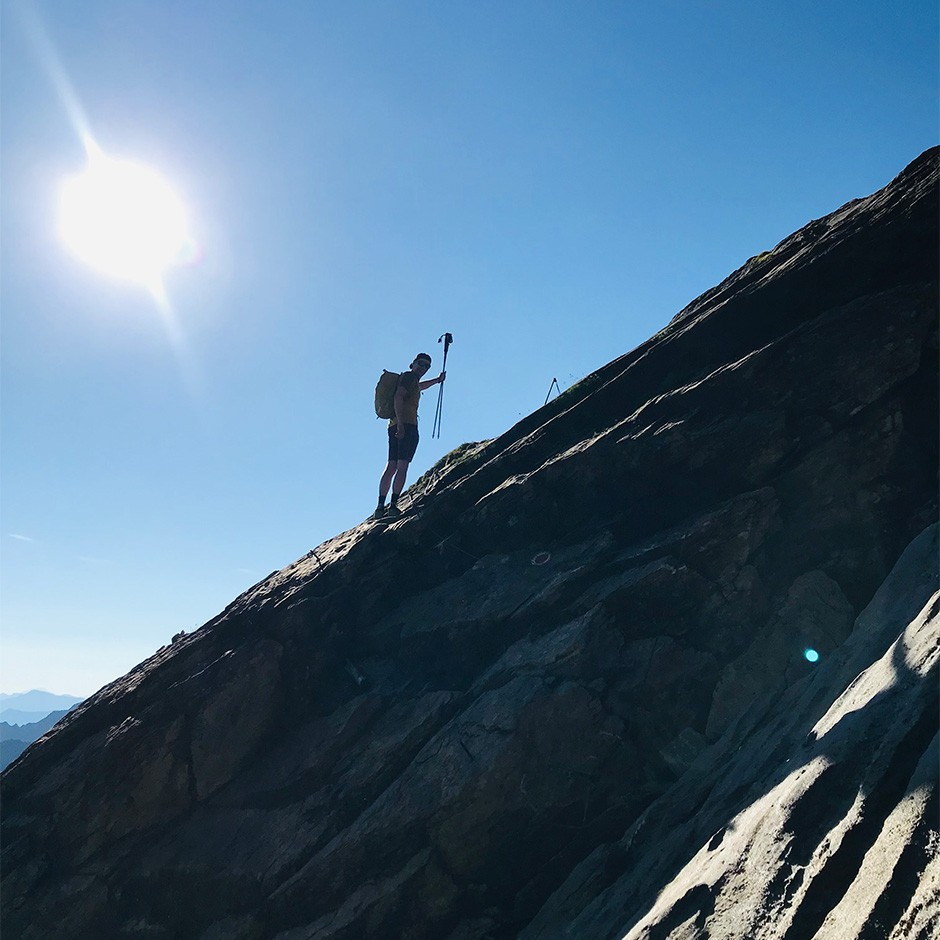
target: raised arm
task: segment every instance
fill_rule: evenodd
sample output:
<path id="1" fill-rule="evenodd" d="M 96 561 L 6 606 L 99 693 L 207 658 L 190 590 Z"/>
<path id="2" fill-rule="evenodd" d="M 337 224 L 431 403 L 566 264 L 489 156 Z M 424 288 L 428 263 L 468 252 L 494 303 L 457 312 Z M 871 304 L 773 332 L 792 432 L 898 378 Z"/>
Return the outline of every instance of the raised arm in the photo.
<path id="1" fill-rule="evenodd" d="M 446 377 L 446 372 L 442 372 L 437 378 L 425 381 L 419 383 L 419 388 L 423 391 L 437 384 L 443 383 Z"/>

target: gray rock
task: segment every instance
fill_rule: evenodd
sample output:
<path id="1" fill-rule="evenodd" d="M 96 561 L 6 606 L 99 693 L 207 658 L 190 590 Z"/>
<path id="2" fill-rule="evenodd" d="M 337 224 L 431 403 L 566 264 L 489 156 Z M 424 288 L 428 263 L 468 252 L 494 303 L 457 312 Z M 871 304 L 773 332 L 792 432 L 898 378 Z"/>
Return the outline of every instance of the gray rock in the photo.
<path id="1" fill-rule="evenodd" d="M 940 658 L 940 595 L 937 591 L 938 528 L 935 524 L 912 543 L 831 661 L 705 752 L 673 789 L 652 805 L 617 844 L 601 848 L 578 867 L 522 934 L 521 938 L 696 936 L 731 938 L 836 937 L 847 940 L 869 936 L 930 936 L 940 922 L 940 905 L 930 879 L 936 864 L 937 669 Z M 694 820 L 686 815 L 696 805 Z"/>

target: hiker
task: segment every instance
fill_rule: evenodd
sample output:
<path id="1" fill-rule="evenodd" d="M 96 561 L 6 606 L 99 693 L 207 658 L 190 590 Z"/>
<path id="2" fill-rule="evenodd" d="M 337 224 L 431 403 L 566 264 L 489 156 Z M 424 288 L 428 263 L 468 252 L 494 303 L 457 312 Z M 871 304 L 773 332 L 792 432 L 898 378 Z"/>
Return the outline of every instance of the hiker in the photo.
<path id="1" fill-rule="evenodd" d="M 390 418 L 388 427 L 389 449 L 388 462 L 380 482 L 378 504 L 373 519 L 402 514 L 396 503 L 404 487 L 409 464 L 413 458 L 419 441 L 418 426 L 418 408 L 421 392 L 444 381 L 447 373 L 442 371 L 436 379 L 420 381 L 431 367 L 431 357 L 426 353 L 418 353 L 408 370 L 400 375 L 394 398 L 394 417 Z M 385 504 L 390 487 L 392 491 L 391 503 L 387 509 Z"/>

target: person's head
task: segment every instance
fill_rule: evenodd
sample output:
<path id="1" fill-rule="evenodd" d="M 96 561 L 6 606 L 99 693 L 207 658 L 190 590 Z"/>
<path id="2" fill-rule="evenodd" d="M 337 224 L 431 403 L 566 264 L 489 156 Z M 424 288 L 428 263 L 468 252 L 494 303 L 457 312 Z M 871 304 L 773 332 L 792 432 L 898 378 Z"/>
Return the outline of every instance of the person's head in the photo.
<path id="1" fill-rule="evenodd" d="M 415 358 L 410 367 L 411 371 L 423 376 L 430 368 L 432 360 L 430 356 L 426 353 L 419 353 Z"/>

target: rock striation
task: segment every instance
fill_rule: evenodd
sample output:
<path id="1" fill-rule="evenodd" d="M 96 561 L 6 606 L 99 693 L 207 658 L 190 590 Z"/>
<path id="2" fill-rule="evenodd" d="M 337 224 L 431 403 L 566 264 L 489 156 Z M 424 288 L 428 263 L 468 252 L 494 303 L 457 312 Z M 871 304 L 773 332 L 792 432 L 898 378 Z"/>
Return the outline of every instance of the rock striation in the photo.
<path id="1" fill-rule="evenodd" d="M 84 702 L 3 773 L 3 928 L 22 938 L 130 937 L 256 940 L 644 938 L 931 938 L 940 930 L 937 782 L 938 150 L 924 153 L 884 189 L 811 223 L 698 299 L 648 342 L 600 369 L 496 439 L 456 451 L 411 489 L 408 512 L 391 526 L 359 525 L 259 583 L 198 631 L 185 636 Z"/>

